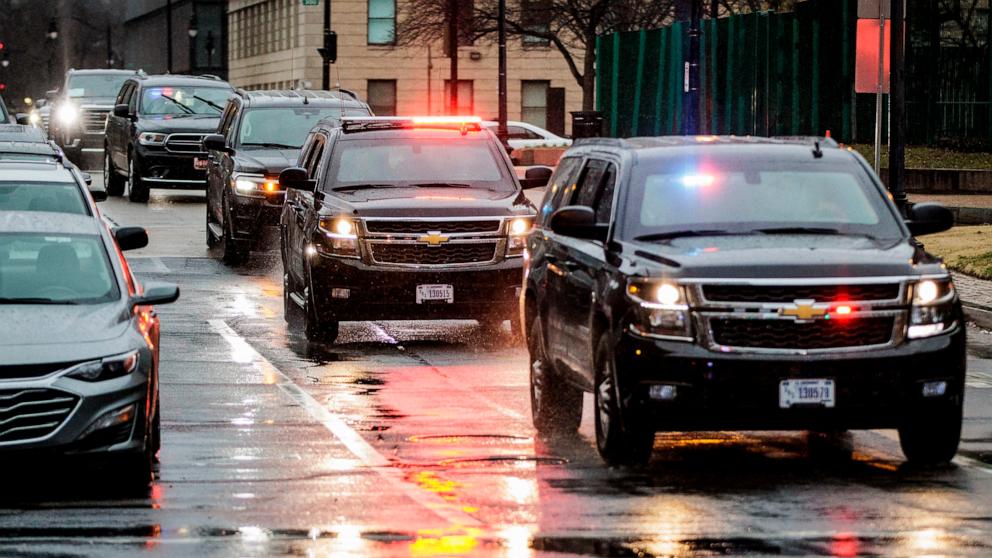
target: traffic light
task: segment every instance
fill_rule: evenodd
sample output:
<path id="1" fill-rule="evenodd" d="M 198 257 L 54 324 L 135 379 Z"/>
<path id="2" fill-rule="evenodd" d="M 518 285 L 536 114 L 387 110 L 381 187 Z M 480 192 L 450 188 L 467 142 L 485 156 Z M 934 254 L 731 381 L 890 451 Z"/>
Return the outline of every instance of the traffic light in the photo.
<path id="1" fill-rule="evenodd" d="M 1 93 L 5 92 L 7 87 L 6 83 L 0 82 L 0 93 Z"/>

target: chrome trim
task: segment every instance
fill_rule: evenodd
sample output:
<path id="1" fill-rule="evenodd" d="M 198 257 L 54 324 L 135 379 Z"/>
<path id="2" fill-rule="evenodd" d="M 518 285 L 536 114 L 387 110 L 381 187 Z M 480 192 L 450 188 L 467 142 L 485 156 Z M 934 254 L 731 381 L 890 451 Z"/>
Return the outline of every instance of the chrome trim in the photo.
<path id="1" fill-rule="evenodd" d="M 408 217 L 375 217 L 355 219 L 363 262 L 369 265 L 409 269 L 431 269 L 484 267 L 494 265 L 506 258 L 506 248 L 508 240 L 507 229 L 511 220 L 520 216 L 460 216 L 451 217 L 412 218 Z M 476 244 L 494 244 L 493 258 L 484 261 L 436 264 L 412 264 L 377 261 L 372 253 L 375 245 L 404 245 L 425 246 L 418 238 L 427 233 L 396 233 L 370 232 L 366 223 L 375 221 L 403 222 L 414 223 L 428 223 L 432 225 L 431 230 L 439 231 L 450 239 L 443 245 Z M 499 221 L 498 229 L 487 232 L 467 232 L 444 234 L 444 224 L 462 221 Z"/>
<path id="2" fill-rule="evenodd" d="M 654 339 L 685 342 L 694 342 L 696 337 L 688 336 L 679 336 L 667 335 L 653 334 L 642 331 L 638 328 L 636 324 L 632 323 L 628 328 L 630 332 L 637 336 L 649 339 Z"/>
<path id="3" fill-rule="evenodd" d="M 168 135 L 163 143 L 164 150 L 170 153 L 189 155 L 195 155 L 200 154 L 205 155 L 207 152 L 203 150 L 202 141 L 207 134 L 189 133 L 174 133 Z M 194 146 L 198 149 L 194 150 L 174 150 L 170 148 L 170 144 Z"/>
<path id="4" fill-rule="evenodd" d="M 150 182 L 155 183 L 165 183 L 188 184 L 206 184 L 206 178 L 201 180 L 179 179 L 166 179 L 158 178 L 142 177 L 142 181 Z"/>

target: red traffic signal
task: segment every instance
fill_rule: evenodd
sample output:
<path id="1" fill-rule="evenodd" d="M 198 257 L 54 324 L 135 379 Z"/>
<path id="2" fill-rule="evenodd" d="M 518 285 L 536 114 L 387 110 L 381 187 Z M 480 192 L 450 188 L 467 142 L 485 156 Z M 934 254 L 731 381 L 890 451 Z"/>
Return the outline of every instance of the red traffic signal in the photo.
<path id="1" fill-rule="evenodd" d="M 0 41 L 0 51 L 1 51 L 5 50 L 6 46 L 4 42 Z"/>
<path id="2" fill-rule="evenodd" d="M 5 91 L 7 87 L 5 83 L 0 83 L 0 92 L 4 92 Z"/>

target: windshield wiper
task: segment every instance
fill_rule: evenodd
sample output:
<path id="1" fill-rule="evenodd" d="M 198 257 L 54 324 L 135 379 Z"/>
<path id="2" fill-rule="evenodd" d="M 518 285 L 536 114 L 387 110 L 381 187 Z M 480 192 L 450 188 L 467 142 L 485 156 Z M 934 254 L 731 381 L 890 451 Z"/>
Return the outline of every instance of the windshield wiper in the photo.
<path id="1" fill-rule="evenodd" d="M 447 188 L 471 188 L 471 185 L 462 183 L 453 183 L 435 182 L 430 183 L 414 183 L 409 186 L 420 187 Z"/>
<path id="2" fill-rule="evenodd" d="M 181 109 L 185 111 L 185 114 L 194 114 L 194 111 L 179 101 L 172 97 L 162 94 L 161 97 L 166 99 L 170 101 L 181 108 Z"/>
<path id="3" fill-rule="evenodd" d="M 808 227 L 801 226 L 797 227 L 776 227 L 755 229 L 754 232 L 763 234 L 776 235 L 819 235 L 842 236 L 858 236 L 867 238 L 871 240 L 878 240 L 875 236 L 865 233 L 845 232 L 835 228 L 825 227 Z"/>
<path id="4" fill-rule="evenodd" d="M 0 304 L 37 304 L 66 305 L 75 305 L 80 303 L 72 300 L 63 300 L 41 297 L 3 298 L 5 297 L 0 297 Z"/>
<path id="5" fill-rule="evenodd" d="M 402 186 L 395 184 L 352 184 L 348 185 L 344 185 L 332 188 L 331 190 L 337 192 L 369 189 L 388 188 L 397 188 Z"/>
<path id="6" fill-rule="evenodd" d="M 271 148 L 286 149 L 299 149 L 300 146 L 289 145 L 280 143 L 264 142 L 244 142 L 240 145 L 245 146 L 255 146 Z"/>
<path id="7" fill-rule="evenodd" d="M 750 234 L 745 232 L 738 232 L 720 229 L 697 229 L 695 230 L 684 230 L 656 233 L 638 236 L 633 239 L 636 241 L 648 241 L 646 242 L 686 237 L 719 236 L 733 236 Z"/>
<path id="8" fill-rule="evenodd" d="M 223 112 L 223 109 L 224 108 L 209 100 L 196 95 L 192 96 L 192 98 L 199 100 L 203 102 L 212 108 L 216 109 L 219 112 Z"/>

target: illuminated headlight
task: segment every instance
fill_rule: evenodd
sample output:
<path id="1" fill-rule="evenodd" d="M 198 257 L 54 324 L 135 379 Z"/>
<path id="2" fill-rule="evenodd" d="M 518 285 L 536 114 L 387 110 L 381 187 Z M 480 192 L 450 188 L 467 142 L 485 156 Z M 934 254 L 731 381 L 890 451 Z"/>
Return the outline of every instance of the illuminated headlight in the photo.
<path id="1" fill-rule="evenodd" d="M 40 114 L 36 111 L 30 111 L 28 119 L 30 124 L 36 126 L 41 122 Z"/>
<path id="2" fill-rule="evenodd" d="M 956 293 L 952 282 L 948 279 L 939 281 L 931 280 L 921 281 L 912 286 L 913 298 L 907 337 L 911 339 L 925 338 L 938 335 L 953 328 L 954 324 L 954 304 Z"/>
<path id="3" fill-rule="evenodd" d="M 138 141 L 141 145 L 152 146 L 159 146 L 164 145 L 167 135 L 162 133 L 142 132 L 138 137 Z"/>
<path id="4" fill-rule="evenodd" d="M 688 341 L 693 340 L 689 308 L 686 300 L 684 288 L 673 283 L 663 282 L 633 280 L 628 283 L 626 291 L 628 297 L 635 303 L 631 328 L 634 333 L 645 336 Z"/>
<path id="5" fill-rule="evenodd" d="M 232 180 L 235 191 L 238 195 L 253 197 L 263 197 L 267 194 L 273 194 L 281 191 L 277 178 L 263 176 L 263 175 L 235 173 Z"/>
<path id="6" fill-rule="evenodd" d="M 138 368 L 139 352 L 135 350 L 128 353 L 82 363 L 69 370 L 65 376 L 84 381 L 94 382 L 112 379 L 128 375 Z"/>
<path id="7" fill-rule="evenodd" d="M 526 238 L 533 226 L 533 218 L 529 217 L 519 217 L 511 220 L 508 224 L 508 236 L 506 254 L 509 258 L 523 255 L 526 247 Z"/>
<path id="8" fill-rule="evenodd" d="M 317 249 L 320 253 L 328 256 L 358 258 L 359 254 L 357 228 L 354 221 L 346 217 L 326 217 L 319 220 L 319 229 L 323 237 L 317 245 Z"/>
<path id="9" fill-rule="evenodd" d="M 67 126 L 73 124 L 78 119 L 79 113 L 78 108 L 71 104 L 63 104 L 58 107 L 56 114 L 59 122 L 60 123 Z"/>

